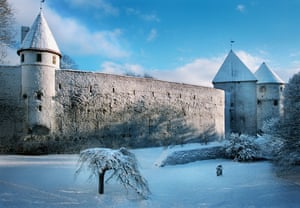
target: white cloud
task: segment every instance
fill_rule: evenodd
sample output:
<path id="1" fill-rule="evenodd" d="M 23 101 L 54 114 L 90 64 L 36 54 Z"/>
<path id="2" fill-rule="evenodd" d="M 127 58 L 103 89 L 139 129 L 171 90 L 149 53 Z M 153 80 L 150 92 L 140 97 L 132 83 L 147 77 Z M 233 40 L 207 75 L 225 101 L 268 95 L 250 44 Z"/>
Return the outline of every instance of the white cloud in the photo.
<path id="1" fill-rule="evenodd" d="M 124 74 L 130 72 L 135 74 L 142 75 L 146 73 L 152 76 L 157 79 L 168 81 L 183 83 L 212 87 L 212 81 L 217 72 L 226 58 L 227 54 L 223 54 L 216 57 L 206 58 L 199 57 L 188 63 L 184 65 L 178 67 L 174 69 L 166 70 L 158 70 L 160 69 L 152 70 L 147 70 L 143 67 L 139 65 L 135 64 L 118 64 L 111 62 L 105 62 L 102 66 L 102 72 L 106 73 L 119 74 Z M 244 51 L 237 51 L 236 54 L 254 73 L 257 69 L 264 60 L 261 57 L 250 54 Z"/>
<path id="2" fill-rule="evenodd" d="M 151 29 L 151 30 L 147 38 L 147 41 L 150 42 L 154 40 L 157 36 L 157 30 L 155 29 Z"/>
<path id="3" fill-rule="evenodd" d="M 160 20 L 157 16 L 157 15 L 153 13 L 149 14 L 145 14 L 143 13 L 139 10 L 132 8 L 126 8 L 126 11 L 127 15 L 134 15 L 140 18 L 145 21 L 152 22 L 160 22 Z"/>
<path id="4" fill-rule="evenodd" d="M 211 87 L 212 86 L 211 82 L 218 70 L 222 63 L 224 59 L 224 56 L 221 57 L 211 58 L 210 59 L 206 58 L 198 58 L 189 63 L 186 64 L 173 70 L 166 70 L 162 71 L 156 70 L 150 73 L 149 74 L 156 78 L 164 80 L 197 85 L 207 86 Z"/>
<path id="5" fill-rule="evenodd" d="M 97 55 L 109 58 L 116 58 L 127 57 L 131 54 L 123 48 L 121 42 L 122 31 L 117 28 L 113 30 L 96 31 L 92 32 L 86 27 L 74 19 L 62 17 L 54 11 L 47 7 L 47 4 L 44 4 L 44 10 L 45 16 L 48 22 L 54 36 L 61 50 L 66 53 L 72 55 L 72 54 L 81 55 Z M 35 0 L 28 0 L 24 1 L 16 0 L 11 0 L 10 2 L 16 10 L 16 19 L 18 26 L 25 25 L 31 26 L 35 18 L 39 11 L 39 3 Z M 97 2 L 95 1 L 86 1 L 76 0 L 78 4 L 85 2 L 89 2 L 88 5 Z M 98 1 L 98 4 L 105 1 Z"/>
<path id="6" fill-rule="evenodd" d="M 293 61 L 290 66 L 286 67 L 287 68 L 276 67 L 274 70 L 280 77 L 281 78 L 287 83 L 288 82 L 290 78 L 292 78 L 295 74 L 300 72 L 300 61 Z"/>
<path id="7" fill-rule="evenodd" d="M 152 14 L 145 14 L 141 16 L 143 20 L 144 19 L 146 21 L 153 22 L 151 21 L 156 22 L 160 22 L 160 19 L 156 16 L 158 15 Z"/>
<path id="8" fill-rule="evenodd" d="M 101 9 L 104 13 L 109 15 L 118 16 L 119 14 L 119 9 L 116 7 L 115 7 L 107 1 L 105 0 L 71 0 L 73 1 L 68 1 L 68 3 L 76 7 L 78 7 L 83 8 L 81 7 L 90 8 L 96 8 Z"/>
<path id="9" fill-rule="evenodd" d="M 183 83 L 199 85 L 212 87 L 212 81 L 217 72 L 226 58 L 227 54 L 224 54 L 217 57 L 208 58 L 204 58 L 200 57 L 196 59 L 191 62 L 184 65 L 173 70 L 161 71 L 157 70 L 153 72 L 149 73 L 156 78 L 164 80 L 173 81 Z M 263 61 L 267 61 L 262 58 L 248 53 L 244 51 L 237 51 L 236 54 L 251 71 L 255 72 Z"/>
<path id="10" fill-rule="evenodd" d="M 246 5 L 240 4 L 238 6 L 237 4 L 236 10 L 242 13 L 244 12 L 246 7 L 244 6 Z"/>
<path id="11" fill-rule="evenodd" d="M 129 74 L 141 75 L 141 76 L 145 74 L 145 69 L 141 66 L 137 64 L 120 64 L 112 62 L 106 61 L 108 62 L 104 62 L 101 66 L 101 72 L 111 74 L 116 74 L 120 75 Z"/>
<path id="12" fill-rule="evenodd" d="M 211 87 L 212 86 L 211 82 L 216 73 L 225 57 L 226 56 L 214 58 L 209 59 L 201 58 L 196 59 L 190 63 L 187 64 L 172 70 L 147 70 L 142 66 L 138 64 L 130 64 L 126 63 L 124 64 L 120 64 L 112 62 L 104 62 L 101 66 L 101 72 L 106 73 L 123 75 L 128 73 L 132 74 L 141 75 L 148 74 L 156 79 L 175 82 L 207 86 Z"/>
<path id="13" fill-rule="evenodd" d="M 253 55 L 244 51 L 241 50 L 236 52 L 237 55 L 249 69 L 253 72 L 255 72 L 263 62 L 265 62 L 269 61 L 259 56 Z"/>

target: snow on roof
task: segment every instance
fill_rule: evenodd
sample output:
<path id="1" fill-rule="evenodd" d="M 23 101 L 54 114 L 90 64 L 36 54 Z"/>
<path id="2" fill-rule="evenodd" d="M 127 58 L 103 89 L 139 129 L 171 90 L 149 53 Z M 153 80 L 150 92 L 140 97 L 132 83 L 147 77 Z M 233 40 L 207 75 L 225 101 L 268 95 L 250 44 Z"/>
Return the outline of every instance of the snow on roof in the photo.
<path id="1" fill-rule="evenodd" d="M 229 82 L 248 81 L 254 81 L 258 80 L 256 78 L 243 62 L 239 59 L 235 53 L 231 50 L 222 65 L 214 78 L 212 82 L 214 83 L 221 82 Z"/>
<path id="2" fill-rule="evenodd" d="M 262 63 L 258 70 L 255 73 L 256 78 L 257 76 L 258 82 L 256 83 L 260 84 L 265 83 L 281 83 L 283 84 L 284 82 L 275 72 L 268 68 L 268 66 L 264 63 Z"/>
<path id="3" fill-rule="evenodd" d="M 24 39 L 20 48 L 17 53 L 19 54 L 21 51 L 26 50 L 35 50 L 50 51 L 59 55 L 61 55 L 60 51 L 52 33 L 44 16 L 42 11 L 41 11 L 36 18 L 28 33 L 26 35 Z"/>

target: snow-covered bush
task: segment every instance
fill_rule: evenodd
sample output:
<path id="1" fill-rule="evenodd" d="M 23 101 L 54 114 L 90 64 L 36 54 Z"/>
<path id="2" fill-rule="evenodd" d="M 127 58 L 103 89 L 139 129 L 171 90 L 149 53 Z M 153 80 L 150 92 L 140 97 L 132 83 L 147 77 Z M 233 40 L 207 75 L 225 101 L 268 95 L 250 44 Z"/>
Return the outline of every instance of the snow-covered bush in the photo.
<path id="1" fill-rule="evenodd" d="M 240 161 L 251 161 L 256 160 L 258 155 L 259 155 L 259 148 L 257 144 L 254 141 L 255 138 L 247 135 L 231 134 L 228 140 L 225 145 L 225 152 L 227 156 L 228 157 L 235 160 Z"/>
<path id="2" fill-rule="evenodd" d="M 259 146 L 261 150 L 263 158 L 274 160 L 274 159 L 282 147 L 283 143 L 283 140 L 275 133 L 280 127 L 280 122 L 281 122 L 279 118 L 272 118 L 265 121 L 264 121 L 262 129 L 262 135 L 258 136 L 256 140 L 256 142 Z"/>
<path id="3" fill-rule="evenodd" d="M 138 169 L 138 163 L 136 158 L 134 154 L 129 151 L 125 148 L 121 148 L 117 150 L 114 150 L 106 148 L 94 148 L 90 149 L 87 149 L 81 152 L 78 160 L 79 166 L 75 174 L 79 174 L 82 170 L 85 165 L 90 172 L 90 178 L 97 176 L 99 176 L 99 193 L 103 194 L 104 173 L 110 169 L 112 173 L 106 181 L 114 178 L 118 181 L 127 189 L 133 189 L 136 193 L 140 195 L 144 198 L 148 198 L 150 192 L 147 181 L 141 174 Z"/>

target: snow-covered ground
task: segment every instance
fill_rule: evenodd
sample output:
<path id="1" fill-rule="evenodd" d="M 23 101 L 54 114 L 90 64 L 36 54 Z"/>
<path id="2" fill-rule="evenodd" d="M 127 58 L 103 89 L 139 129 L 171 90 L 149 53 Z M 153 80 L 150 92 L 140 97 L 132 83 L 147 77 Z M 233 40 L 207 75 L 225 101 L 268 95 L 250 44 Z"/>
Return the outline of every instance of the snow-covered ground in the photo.
<path id="1" fill-rule="evenodd" d="M 113 181 L 105 185 L 105 195 L 97 195 L 97 180 L 88 181 L 88 172 L 82 173 L 77 179 L 73 178 L 77 163 L 78 155 L 23 156 L 0 156 L 0 207 L 44 208 L 63 207 L 149 207 L 179 207 L 258 207 L 299 207 L 300 201 L 300 186 L 277 177 L 271 163 L 267 162 L 245 163 L 239 163 L 227 160 L 208 160 L 195 162 L 183 165 L 167 166 L 159 169 L 156 165 L 168 153 L 174 149 L 165 151 L 161 148 L 150 148 L 133 150 L 139 160 L 141 173 L 148 181 L 152 194 L 149 200 L 142 200 L 133 192 L 128 192 L 119 184 Z M 224 176 L 217 177 L 215 172 L 217 164 L 222 164 L 224 171 Z M 192 144 L 189 148 L 196 148 Z"/>

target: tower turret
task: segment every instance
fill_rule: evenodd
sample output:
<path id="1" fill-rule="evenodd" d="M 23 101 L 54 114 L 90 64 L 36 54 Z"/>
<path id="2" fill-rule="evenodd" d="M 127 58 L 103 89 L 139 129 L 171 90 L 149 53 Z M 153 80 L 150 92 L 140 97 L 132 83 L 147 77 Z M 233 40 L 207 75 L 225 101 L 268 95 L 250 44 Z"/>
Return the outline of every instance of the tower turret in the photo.
<path id="1" fill-rule="evenodd" d="M 22 96 L 25 104 L 26 114 L 25 124 L 28 131 L 28 133 L 46 135 L 54 128 L 54 111 L 55 81 L 55 70 L 59 69 L 61 53 L 44 16 L 42 10 L 41 10 L 30 29 L 25 36 L 20 48 L 17 52 L 21 59 L 22 77 Z"/>
<path id="2" fill-rule="evenodd" d="M 256 83 L 257 79 L 252 73 L 245 65 L 237 56 L 231 49 L 228 55 L 213 80 L 213 84 L 215 88 L 222 89 L 225 91 L 225 130 L 226 134 L 233 132 L 238 133 L 242 133 L 251 135 L 255 135 L 257 130 L 256 119 Z"/>
<path id="3" fill-rule="evenodd" d="M 272 118 L 278 118 L 282 115 L 283 111 L 283 95 L 284 83 L 278 75 L 273 71 L 264 63 L 262 63 L 258 70 L 255 73 L 256 78 L 258 79 L 257 84 L 257 127 L 259 131 L 261 130 L 265 121 Z"/>

